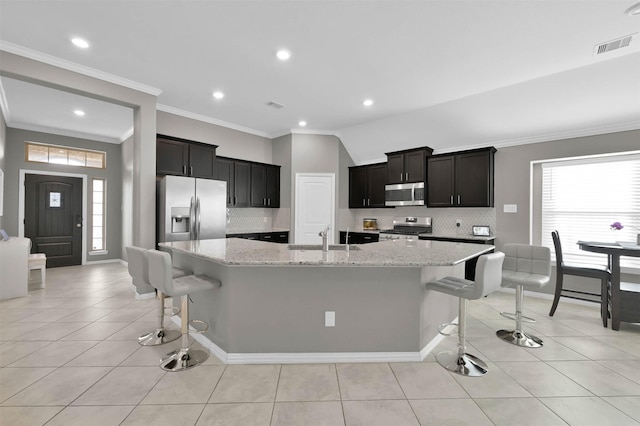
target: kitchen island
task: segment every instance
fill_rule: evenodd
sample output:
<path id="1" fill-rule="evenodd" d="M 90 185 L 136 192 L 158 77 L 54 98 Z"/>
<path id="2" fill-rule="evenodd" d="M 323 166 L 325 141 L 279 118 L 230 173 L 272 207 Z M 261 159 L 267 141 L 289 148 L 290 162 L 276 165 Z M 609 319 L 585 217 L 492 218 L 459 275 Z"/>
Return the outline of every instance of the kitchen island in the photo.
<path id="1" fill-rule="evenodd" d="M 194 297 L 190 313 L 192 318 L 207 321 L 211 327 L 200 341 L 225 363 L 258 363 L 368 361 L 418 361 L 424 358 L 439 341 L 437 330 L 439 324 L 452 321 L 457 315 L 457 298 L 426 290 L 423 283 L 449 275 L 464 277 L 464 262 L 494 249 L 492 245 L 410 240 L 393 240 L 357 246 L 349 250 L 329 250 L 290 249 L 288 245 L 230 238 L 226 239 L 161 243 L 161 249 L 171 252 L 175 266 L 220 280 L 221 287 Z"/>

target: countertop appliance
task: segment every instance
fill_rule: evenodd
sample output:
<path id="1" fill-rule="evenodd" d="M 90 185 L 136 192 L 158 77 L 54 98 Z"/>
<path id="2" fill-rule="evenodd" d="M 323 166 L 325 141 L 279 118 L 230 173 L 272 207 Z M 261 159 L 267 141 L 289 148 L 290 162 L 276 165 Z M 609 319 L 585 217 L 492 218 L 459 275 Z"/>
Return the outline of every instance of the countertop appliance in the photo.
<path id="1" fill-rule="evenodd" d="M 385 185 L 385 206 L 402 206 L 425 205 L 425 186 L 424 182 L 417 182 L 415 183 L 389 184 Z"/>
<path id="2" fill-rule="evenodd" d="M 158 184 L 158 221 L 158 242 L 226 238 L 226 182 L 215 180 L 176 176 L 164 176 Z"/>
<path id="3" fill-rule="evenodd" d="M 363 218 L 363 230 L 377 230 L 378 228 L 377 223 L 377 219 L 375 218 Z"/>
<path id="4" fill-rule="evenodd" d="M 402 239 L 418 239 L 418 234 L 427 233 L 432 233 L 432 218 L 428 217 L 393 217 L 393 228 L 380 231 L 379 237 L 381 240 Z"/>

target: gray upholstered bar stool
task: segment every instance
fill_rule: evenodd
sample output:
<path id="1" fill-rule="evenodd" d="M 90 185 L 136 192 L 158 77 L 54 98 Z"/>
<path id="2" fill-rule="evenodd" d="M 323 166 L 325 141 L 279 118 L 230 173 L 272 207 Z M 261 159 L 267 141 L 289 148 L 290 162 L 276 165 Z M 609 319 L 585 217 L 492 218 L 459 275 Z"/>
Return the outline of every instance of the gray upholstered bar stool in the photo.
<path id="1" fill-rule="evenodd" d="M 516 328 L 512 330 L 500 330 L 495 333 L 503 341 L 524 347 L 535 348 L 543 346 L 542 340 L 536 336 L 527 334 L 522 329 L 522 322 L 535 322 L 534 319 L 522 315 L 524 296 L 524 289 L 539 289 L 549 283 L 551 270 L 550 251 L 547 247 L 511 243 L 504 245 L 503 250 L 506 256 L 504 261 L 502 275 L 502 287 L 514 286 L 516 291 L 516 314 L 501 312 L 502 316 L 516 321 Z"/>
<path id="2" fill-rule="evenodd" d="M 458 333 L 459 339 L 457 353 L 449 352 L 442 352 L 436 355 L 436 359 L 443 367 L 452 372 L 466 376 L 482 376 L 488 371 L 486 363 L 473 355 L 466 353 L 466 312 L 467 300 L 474 300 L 479 299 L 499 289 L 501 285 L 502 265 L 505 255 L 499 252 L 479 256 L 476 267 L 475 282 L 456 277 L 448 277 L 425 284 L 428 289 L 459 297 Z M 442 331 L 448 324 L 444 324 L 439 327 L 439 332 L 444 335 L 451 335 Z"/>
<path id="3" fill-rule="evenodd" d="M 202 275 L 188 275 L 172 279 L 172 260 L 168 253 L 155 250 L 148 250 L 149 276 L 151 284 L 164 293 L 170 296 L 181 296 L 181 327 L 182 343 L 180 348 L 168 354 L 161 362 L 161 368 L 168 371 L 183 371 L 201 364 L 209 357 L 209 353 L 203 349 L 189 349 L 189 324 L 196 321 L 189 321 L 189 294 L 210 290 L 222 284 L 218 281 Z M 203 321 L 197 321 L 206 325 Z"/>
<path id="4" fill-rule="evenodd" d="M 133 246 L 126 247 L 128 262 L 128 270 L 136 289 L 136 293 L 143 294 L 152 292 L 155 294 L 155 288 L 150 284 L 148 276 L 148 263 L 147 254 L 148 250 Z M 158 291 L 156 296 L 158 299 L 158 324 L 156 329 L 139 337 L 138 342 L 144 346 L 152 346 L 159 345 L 176 340 L 180 337 L 181 333 L 177 330 L 169 330 L 164 328 L 165 306 L 165 295 L 162 291 Z M 184 271 L 175 267 L 172 271 L 172 276 L 175 278 L 186 275 Z M 175 311 L 170 307 L 171 311 L 170 315 L 176 315 L 180 310 Z"/>

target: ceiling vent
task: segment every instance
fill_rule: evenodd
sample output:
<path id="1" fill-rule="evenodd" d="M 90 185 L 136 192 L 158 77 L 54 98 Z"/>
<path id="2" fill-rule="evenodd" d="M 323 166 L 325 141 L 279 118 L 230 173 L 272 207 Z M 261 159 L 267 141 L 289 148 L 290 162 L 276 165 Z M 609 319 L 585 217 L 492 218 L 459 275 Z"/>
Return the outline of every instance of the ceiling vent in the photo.
<path id="1" fill-rule="evenodd" d="M 270 101 L 266 103 L 266 105 L 272 108 L 277 109 L 281 109 L 285 107 L 285 106 L 281 104 L 274 101 Z"/>
<path id="2" fill-rule="evenodd" d="M 638 33 L 633 34 L 629 35 L 610 41 L 596 45 L 594 50 L 594 54 L 598 55 L 629 46 L 633 40 L 637 39 Z"/>

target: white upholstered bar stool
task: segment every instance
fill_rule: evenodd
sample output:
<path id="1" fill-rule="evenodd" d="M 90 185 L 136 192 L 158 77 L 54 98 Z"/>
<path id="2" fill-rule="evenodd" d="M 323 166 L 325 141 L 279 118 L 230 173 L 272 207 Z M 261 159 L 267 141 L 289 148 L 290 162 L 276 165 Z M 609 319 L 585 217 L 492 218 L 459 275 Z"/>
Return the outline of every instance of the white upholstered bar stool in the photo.
<path id="1" fill-rule="evenodd" d="M 522 322 L 536 322 L 533 318 L 522 315 L 524 296 L 524 289 L 539 289 L 549 283 L 551 271 L 550 249 L 546 247 L 512 243 L 504 245 L 503 250 L 506 256 L 504 261 L 502 275 L 502 287 L 514 286 L 516 291 L 516 314 L 501 312 L 502 316 L 516 321 L 516 326 L 514 330 L 500 330 L 495 333 L 503 341 L 524 347 L 535 348 L 543 346 L 542 340 L 536 336 L 525 333 L 522 329 Z"/>
<path id="2" fill-rule="evenodd" d="M 32 253 L 34 254 L 29 254 L 28 259 L 28 267 L 29 271 L 38 269 L 40 272 L 40 287 L 45 289 L 46 283 L 46 255 L 43 253 Z"/>
<path id="3" fill-rule="evenodd" d="M 128 270 L 136 289 L 137 294 L 153 293 L 158 300 L 158 324 L 155 330 L 140 336 L 138 339 L 138 343 L 144 346 L 152 346 L 159 345 L 176 340 L 182 335 L 178 330 L 169 330 L 164 327 L 165 307 L 165 295 L 162 291 L 158 291 L 156 296 L 156 289 L 149 283 L 148 268 L 147 249 L 132 246 L 128 246 L 126 249 L 128 261 Z M 175 268 L 171 273 L 175 277 L 183 276 L 187 274 L 182 270 Z M 168 315 L 176 315 L 180 311 L 173 311 Z"/>
<path id="4" fill-rule="evenodd" d="M 210 356 L 206 350 L 189 348 L 189 323 L 203 323 L 208 329 L 208 324 L 202 321 L 189 320 L 189 295 L 213 289 L 221 285 L 220 281 L 215 280 L 203 275 L 188 275 L 174 279 L 172 277 L 172 260 L 168 253 L 155 250 L 148 250 L 149 278 L 152 285 L 162 292 L 174 297 L 181 296 L 181 323 L 182 343 L 180 348 L 168 354 L 161 362 L 160 367 L 167 371 L 183 371 L 201 364 Z M 200 331 L 205 332 L 206 328 Z"/>
<path id="5" fill-rule="evenodd" d="M 466 312 L 467 300 L 474 300 L 479 299 L 499 289 L 501 285 L 502 265 L 505 255 L 499 252 L 479 256 L 476 267 L 475 282 L 456 277 L 448 277 L 425 284 L 428 289 L 459 297 L 458 333 L 459 339 L 457 353 L 449 352 L 442 352 L 436 355 L 436 359 L 443 367 L 452 372 L 466 376 L 481 376 L 487 373 L 488 369 L 486 363 L 473 355 L 466 353 Z M 439 332 L 444 335 L 451 335 L 442 331 L 448 324 L 444 324 L 439 327 Z"/>

